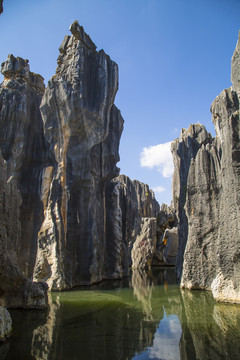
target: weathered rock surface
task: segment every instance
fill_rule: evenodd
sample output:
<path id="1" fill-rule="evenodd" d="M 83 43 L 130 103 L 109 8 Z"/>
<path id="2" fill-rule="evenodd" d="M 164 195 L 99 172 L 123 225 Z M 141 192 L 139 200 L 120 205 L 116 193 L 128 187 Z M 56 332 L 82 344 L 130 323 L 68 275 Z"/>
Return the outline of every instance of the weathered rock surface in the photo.
<path id="1" fill-rule="evenodd" d="M 160 266 L 175 265 L 176 261 L 177 251 L 178 245 L 177 224 L 177 220 L 176 216 L 175 211 L 172 207 L 162 203 L 160 211 L 157 216 L 157 240 L 156 247 L 154 252 L 152 261 L 152 265 Z"/>
<path id="2" fill-rule="evenodd" d="M 240 302 L 240 275 L 239 271 L 240 253 L 240 148 L 239 93 L 239 41 L 234 54 L 232 64 L 232 70 L 233 88 L 226 89 L 216 98 L 211 107 L 212 116 L 216 131 L 216 139 L 212 137 L 201 124 L 190 125 L 188 130 L 183 129 L 180 138 L 172 142 L 172 150 L 175 168 L 173 178 L 173 202 L 177 213 L 179 225 L 179 249 L 177 259 L 177 274 L 182 287 L 193 288 L 211 289 L 215 298 L 219 300 L 234 302 Z"/>
<path id="3" fill-rule="evenodd" d="M 177 227 L 173 227 L 175 228 L 165 230 L 164 235 L 163 241 L 165 244 L 163 251 L 163 256 L 165 266 L 166 265 L 175 265 L 178 251 L 178 229 Z"/>
<path id="4" fill-rule="evenodd" d="M 123 127 L 123 120 L 119 111 L 114 104 L 114 100 L 118 87 L 118 67 L 102 50 L 97 52 L 95 46 L 78 22 L 74 22 L 70 28 L 72 35 L 65 37 L 59 49 L 58 66 L 56 70 L 56 75 L 51 78 L 44 94 L 40 108 L 44 125 L 44 135 L 50 145 L 50 149 L 54 156 L 55 163 L 44 169 L 41 197 L 44 209 L 44 219 L 39 233 L 37 258 L 34 273 L 35 280 L 46 281 L 51 289 L 62 289 L 84 284 L 88 284 L 101 281 L 104 276 L 104 268 L 105 260 L 104 255 L 106 232 L 106 185 L 114 177 L 118 175 L 119 169 L 115 166 L 119 159 L 118 150 L 120 138 Z"/>
<path id="5" fill-rule="evenodd" d="M 0 306 L 0 342 L 5 342 L 6 340 L 10 335 L 12 331 L 12 320 L 10 315 L 8 311 L 4 308 Z"/>
<path id="6" fill-rule="evenodd" d="M 239 36 L 237 44 L 234 52 L 232 58 L 232 64 L 231 75 L 231 79 L 233 88 L 237 93 L 238 91 L 238 95 L 240 95 L 240 30 L 239 32 Z"/>
<path id="7" fill-rule="evenodd" d="M 157 229 L 156 218 L 159 212 L 159 206 L 148 186 L 137 181 L 132 181 L 125 176 L 117 177 L 120 171 L 116 165 L 119 160 L 118 148 L 123 126 L 123 121 L 120 112 L 114 104 L 115 97 L 118 87 L 118 66 L 102 50 L 98 52 L 95 45 L 76 20 L 69 28 L 73 35 L 65 37 L 59 49 L 60 53 L 56 73 L 50 80 L 45 88 L 42 77 L 31 72 L 27 60 L 10 55 L 2 65 L 4 80 L 0 88 L 0 149 L 3 156 L 2 164 L 3 172 L 1 193 L 3 244 L 0 255 L 4 266 L 0 268 L 2 300 L 10 302 L 11 295 L 15 290 L 15 301 L 10 306 L 42 307 L 45 300 L 46 288 L 41 284 L 46 282 L 51 290 L 61 290 L 80 285 L 99 282 L 104 279 L 118 279 L 128 274 L 131 266 L 141 268 L 150 266 L 156 246 Z M 8 216 L 4 213 L 7 208 Z"/>
<path id="8" fill-rule="evenodd" d="M 32 275 L 36 254 L 38 230 L 43 219 L 42 206 L 38 192 L 41 181 L 41 173 L 43 165 L 46 161 L 46 154 L 41 117 L 38 109 L 44 89 L 43 80 L 41 76 L 31 73 L 29 69 L 28 61 L 9 55 L 7 60 L 2 65 L 1 71 L 4 76 L 4 80 L 0 87 L 0 151 L 1 185 L 0 189 L 1 239 L 1 247 L 0 256 L 1 260 L 0 277 L 0 285 L 2 300 L 6 306 L 42 307 L 46 305 L 46 287 L 41 284 L 32 283 Z"/>
<path id="9" fill-rule="evenodd" d="M 138 234 L 134 243 L 131 254 L 132 262 L 132 269 L 144 269 L 151 266 L 152 261 L 154 252 L 156 248 L 156 218 L 143 218 L 141 222 L 139 236 Z"/>
<path id="10" fill-rule="evenodd" d="M 47 288 L 45 284 L 35 283 L 27 279 L 21 270 L 20 265 L 21 256 L 20 239 L 21 223 L 20 225 L 19 217 L 21 201 L 21 196 L 19 191 L 17 188 L 15 178 L 12 176 L 8 178 L 7 173 L 7 163 L 2 157 L 0 151 L 0 236 L 0 304 L 4 306 L 11 307 L 42 308 L 46 306 L 47 302 Z"/>
<path id="11" fill-rule="evenodd" d="M 39 190 L 41 183 L 41 175 L 43 167 L 47 165 L 47 156 L 46 145 L 43 136 L 43 129 L 41 116 L 39 107 L 44 90 L 43 78 L 39 75 L 30 72 L 28 62 L 29 61 L 9 55 L 7 60 L 2 64 L 1 71 L 4 76 L 4 80 L 0 87 L 0 146 L 3 157 L 7 163 L 7 178 L 14 177 L 17 186 L 20 192 L 22 201 L 19 212 L 20 229 L 19 234 L 18 256 L 19 266 L 28 279 L 32 276 L 35 261 L 37 245 L 37 237 L 40 226 L 43 220 L 43 214 L 42 203 L 39 194 Z"/>
<path id="12" fill-rule="evenodd" d="M 108 200 L 107 207 L 109 216 L 107 226 L 107 241 L 109 245 L 107 248 L 108 254 L 107 259 L 107 263 L 112 265 L 115 269 L 110 271 L 120 276 L 127 276 L 131 267 L 147 268 L 151 264 L 154 251 L 156 247 L 156 218 L 159 212 L 159 205 L 155 198 L 154 193 L 150 190 L 148 185 L 142 183 L 136 180 L 131 180 L 125 175 L 121 175 L 111 181 L 108 188 Z M 140 255 L 143 249 L 144 254 Z"/>

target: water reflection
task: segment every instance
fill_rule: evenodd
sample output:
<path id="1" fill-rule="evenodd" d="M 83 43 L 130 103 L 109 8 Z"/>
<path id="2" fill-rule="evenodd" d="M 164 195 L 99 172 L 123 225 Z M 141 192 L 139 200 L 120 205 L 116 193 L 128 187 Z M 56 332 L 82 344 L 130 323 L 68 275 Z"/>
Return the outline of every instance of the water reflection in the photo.
<path id="1" fill-rule="evenodd" d="M 216 360 L 233 359 L 239 359 L 240 347 L 240 306 L 236 305 L 220 303 L 215 302 L 210 293 L 201 291 L 190 292 L 185 290 L 181 292 L 183 303 L 181 321 L 183 329 L 180 345 L 181 359 L 212 359 Z"/>
<path id="2" fill-rule="evenodd" d="M 0 359 L 7 360 L 36 359 L 34 360 L 96 359 L 100 360 L 161 359 L 173 360 L 178 359 L 220 359 L 239 359 L 240 345 L 240 306 L 216 303 L 208 292 L 191 291 L 180 291 L 178 287 L 173 284 L 175 280 L 174 269 L 166 271 L 155 270 L 148 273 L 134 271 L 131 279 L 118 282 L 106 282 L 93 287 L 69 292 L 53 293 L 49 295 L 50 306 L 48 312 L 36 311 L 12 310 L 14 332 L 9 342 L 0 346 Z"/>
<path id="3" fill-rule="evenodd" d="M 136 269 L 134 269 L 132 274 L 131 281 L 131 285 L 133 289 L 134 294 L 139 302 L 141 303 L 142 307 L 142 311 L 144 315 L 144 320 L 147 321 L 151 321 L 153 320 L 152 311 L 152 301 L 151 303 L 152 297 L 153 285 L 147 273 Z"/>

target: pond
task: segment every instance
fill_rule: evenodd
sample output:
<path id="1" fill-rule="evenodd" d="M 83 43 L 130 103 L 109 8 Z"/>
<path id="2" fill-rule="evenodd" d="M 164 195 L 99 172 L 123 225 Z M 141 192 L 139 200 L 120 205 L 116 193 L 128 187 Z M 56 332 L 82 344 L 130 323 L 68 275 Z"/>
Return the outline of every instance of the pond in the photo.
<path id="1" fill-rule="evenodd" d="M 48 311 L 34 310 L 10 310 L 13 321 L 13 334 L 7 343 L 0 346 L 0 360 L 26 360 L 30 359 L 45 360 L 57 360 L 74 359 L 89 360 L 95 359 L 102 360 L 144 360 L 148 359 L 155 360 L 199 359 L 204 360 L 211 359 L 239 359 L 240 349 L 240 306 L 220 303 L 216 303 L 209 292 L 180 290 L 175 283 L 174 269 L 155 269 L 146 273 L 133 272 L 131 278 L 120 281 L 104 282 L 99 285 L 77 289 L 73 291 L 49 294 L 49 301 L 50 305 Z"/>

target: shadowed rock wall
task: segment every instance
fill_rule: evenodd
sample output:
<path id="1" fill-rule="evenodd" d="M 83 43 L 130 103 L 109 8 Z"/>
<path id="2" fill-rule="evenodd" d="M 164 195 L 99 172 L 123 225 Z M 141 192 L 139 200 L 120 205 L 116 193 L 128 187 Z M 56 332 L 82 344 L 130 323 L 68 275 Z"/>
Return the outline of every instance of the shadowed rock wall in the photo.
<path id="1" fill-rule="evenodd" d="M 28 61 L 9 55 L 7 60 L 2 65 L 1 71 L 4 76 L 4 80 L 0 87 L 0 120 L 1 178 L 1 227 L 2 231 L 1 242 L 1 267 L 0 271 L 1 283 L 0 287 L 7 306 L 43 307 L 45 303 L 46 288 L 36 284 L 31 283 L 37 248 L 37 237 L 43 217 L 42 205 L 39 195 L 42 168 L 48 162 L 46 146 L 43 136 L 43 127 L 39 107 L 44 89 L 43 78 L 39 75 L 31 73 L 29 69 Z M 27 292 L 31 293 L 31 287 L 36 296 L 36 301 L 28 299 Z"/>

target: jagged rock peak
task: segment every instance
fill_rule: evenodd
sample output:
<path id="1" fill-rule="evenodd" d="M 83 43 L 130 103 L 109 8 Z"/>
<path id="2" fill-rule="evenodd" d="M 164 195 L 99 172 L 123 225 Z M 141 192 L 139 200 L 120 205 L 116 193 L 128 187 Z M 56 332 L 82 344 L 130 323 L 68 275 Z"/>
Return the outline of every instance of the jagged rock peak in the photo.
<path id="1" fill-rule="evenodd" d="M 91 103 L 93 107 L 100 102 L 105 100 L 110 96 L 109 100 L 112 106 L 118 87 L 118 67 L 103 50 L 96 51 L 96 46 L 92 41 L 89 36 L 79 24 L 77 20 L 70 26 L 71 36 L 67 35 L 64 38 L 62 43 L 59 48 L 60 53 L 57 60 L 56 74 L 52 77 L 52 81 L 58 81 L 60 77 L 68 82 L 67 91 L 73 91 L 80 92 L 80 103 L 84 108 L 89 107 L 85 102 Z M 85 86 L 89 89 L 86 91 Z"/>
<path id="2" fill-rule="evenodd" d="M 238 96 L 240 93 L 240 30 L 239 32 L 239 36 L 237 44 L 234 52 L 232 57 L 231 72 L 231 80 L 233 85 L 233 89 L 237 92 L 238 92 Z"/>
<path id="3" fill-rule="evenodd" d="M 1 72 L 4 76 L 4 85 L 6 86 L 9 82 L 9 80 L 13 79 L 17 80 L 22 79 L 26 81 L 30 86 L 32 86 L 41 92 L 43 92 L 45 88 L 44 81 L 43 77 L 41 75 L 33 73 L 30 70 L 29 64 L 29 60 L 25 59 L 23 59 L 20 57 L 15 57 L 11 54 L 9 54 L 7 60 L 1 64 Z"/>
<path id="4" fill-rule="evenodd" d="M 184 141 L 185 143 L 189 138 L 193 139 L 197 139 L 200 144 L 209 143 L 207 142 L 211 141 L 212 137 L 211 135 L 202 124 L 199 123 L 195 124 L 190 124 L 189 128 L 188 129 L 182 128 L 180 136 L 178 140 L 180 142 Z"/>
<path id="5" fill-rule="evenodd" d="M 97 47 L 96 46 L 93 42 L 88 34 L 86 34 L 82 26 L 80 26 L 78 21 L 76 20 L 71 24 L 69 29 L 75 38 L 83 42 L 85 46 L 87 46 L 89 49 L 96 50 Z"/>

